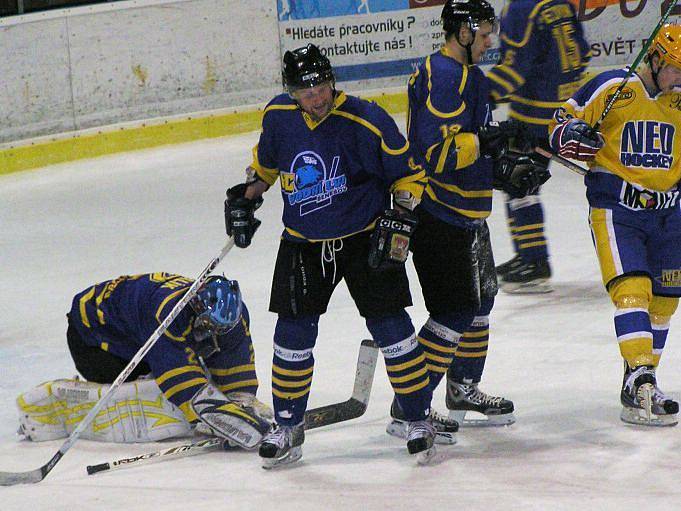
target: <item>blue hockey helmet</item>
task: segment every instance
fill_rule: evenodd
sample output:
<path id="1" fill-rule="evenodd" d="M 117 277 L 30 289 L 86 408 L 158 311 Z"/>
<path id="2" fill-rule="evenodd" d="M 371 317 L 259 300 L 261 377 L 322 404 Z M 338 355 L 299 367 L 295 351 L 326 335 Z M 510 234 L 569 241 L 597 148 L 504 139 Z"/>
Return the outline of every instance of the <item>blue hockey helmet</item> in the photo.
<path id="1" fill-rule="evenodd" d="M 194 324 L 196 329 L 212 336 L 217 336 L 225 334 L 235 326 L 241 317 L 242 305 L 242 300 L 238 282 L 234 280 L 230 280 L 222 276 L 212 276 L 200 287 L 195 296 L 190 302 L 192 308 L 197 315 Z"/>

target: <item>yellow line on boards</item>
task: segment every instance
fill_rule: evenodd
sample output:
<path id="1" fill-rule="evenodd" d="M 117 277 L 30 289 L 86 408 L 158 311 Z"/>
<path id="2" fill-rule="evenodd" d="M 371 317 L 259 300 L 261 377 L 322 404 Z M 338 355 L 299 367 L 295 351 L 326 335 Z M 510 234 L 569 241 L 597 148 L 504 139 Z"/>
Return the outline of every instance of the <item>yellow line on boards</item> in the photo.
<path id="1" fill-rule="evenodd" d="M 52 138 L 44 137 L 30 141 L 19 141 L 14 144 L 9 143 L 0 148 L 0 175 L 59 163 L 160 146 L 239 134 L 260 129 L 262 110 L 255 108 L 251 110 L 198 117 L 176 118 L 155 123 L 141 121 L 137 124 L 120 128 L 103 127 L 97 132 L 77 133 L 72 136 L 56 135 Z M 390 113 L 406 112 L 407 102 L 406 93 L 385 94 L 364 96 L 364 99 L 374 101 Z"/>

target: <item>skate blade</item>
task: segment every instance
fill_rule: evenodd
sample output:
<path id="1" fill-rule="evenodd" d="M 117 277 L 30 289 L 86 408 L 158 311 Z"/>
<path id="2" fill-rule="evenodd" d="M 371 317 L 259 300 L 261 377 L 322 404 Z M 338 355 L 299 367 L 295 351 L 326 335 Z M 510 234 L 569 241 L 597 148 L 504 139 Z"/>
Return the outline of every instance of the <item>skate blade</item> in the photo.
<path id="1" fill-rule="evenodd" d="M 549 279 L 538 279 L 525 283 L 515 283 L 501 282 L 501 290 L 508 294 L 544 294 L 553 292 L 554 290 L 549 281 Z"/>
<path id="2" fill-rule="evenodd" d="M 407 439 L 406 423 L 399 421 L 393 420 L 386 426 L 386 432 L 390 435 L 402 439 Z M 453 445 L 457 443 L 456 433 L 440 432 L 436 432 L 434 439 L 434 443 L 444 445 Z"/>
<path id="3" fill-rule="evenodd" d="M 284 455 L 278 458 L 262 458 L 262 468 L 266 470 L 283 467 L 291 464 L 296 462 L 301 459 L 302 455 L 302 449 L 301 445 L 296 447 L 293 447 Z"/>
<path id="4" fill-rule="evenodd" d="M 420 466 L 428 465 L 434 461 L 436 456 L 437 450 L 435 446 L 433 446 L 423 451 L 419 452 L 415 454 L 417 464 Z"/>
<path id="5" fill-rule="evenodd" d="M 468 418 L 465 418 L 469 411 L 463 410 L 449 410 L 449 418 L 454 420 L 464 427 L 493 427 L 508 426 L 515 423 L 516 419 L 513 413 L 498 415 L 487 415 L 471 412 L 475 415 Z"/>
<path id="6" fill-rule="evenodd" d="M 620 419 L 624 422 L 629 424 L 653 427 L 670 427 L 678 424 L 678 419 L 677 415 L 666 414 L 664 415 L 657 415 L 653 414 L 649 417 L 644 409 L 624 407 L 620 414 Z"/>

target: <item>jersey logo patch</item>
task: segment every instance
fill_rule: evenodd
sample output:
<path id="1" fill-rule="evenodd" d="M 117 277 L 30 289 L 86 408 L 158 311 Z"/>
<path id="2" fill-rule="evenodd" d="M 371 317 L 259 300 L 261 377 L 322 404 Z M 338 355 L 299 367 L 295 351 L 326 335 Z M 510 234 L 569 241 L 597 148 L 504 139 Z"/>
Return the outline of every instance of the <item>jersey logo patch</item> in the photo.
<path id="1" fill-rule="evenodd" d="M 631 210 L 660 210 L 675 207 L 678 201 L 679 191 L 661 192 L 637 188 L 624 180 L 620 195 L 620 204 Z"/>
<path id="2" fill-rule="evenodd" d="M 288 174 L 282 176 L 283 191 L 286 196 L 290 206 L 300 205 L 300 217 L 328 206 L 332 204 L 333 197 L 347 191 L 347 180 L 345 174 L 337 175 L 340 160 L 340 156 L 335 156 L 332 161 L 330 170 L 328 169 L 323 159 L 313 151 L 305 151 L 298 154 L 293 160 Z"/>
<path id="3" fill-rule="evenodd" d="M 622 130 L 620 154 L 620 161 L 624 166 L 658 170 L 662 169 L 667 170 L 671 168 L 674 159 L 672 155 L 675 130 L 673 124 L 649 120 L 627 121 Z"/>

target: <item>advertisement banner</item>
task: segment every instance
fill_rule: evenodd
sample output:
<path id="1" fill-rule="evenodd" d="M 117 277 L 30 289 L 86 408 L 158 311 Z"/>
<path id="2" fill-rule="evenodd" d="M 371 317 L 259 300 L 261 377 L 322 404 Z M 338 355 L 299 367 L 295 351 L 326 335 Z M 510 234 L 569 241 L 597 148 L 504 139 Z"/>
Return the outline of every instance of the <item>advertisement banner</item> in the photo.
<path id="1" fill-rule="evenodd" d="M 444 0 L 277 0 L 281 49 L 282 53 L 313 42 L 331 59 L 338 81 L 352 81 L 406 75 L 410 74 L 424 57 L 438 50 L 444 40 L 441 25 L 440 16 Z M 623 66 L 632 61 L 672 0 L 569 0 L 574 4 L 591 45 L 593 57 L 592 67 Z M 499 59 L 497 42 L 494 48 L 485 54 L 482 65 L 491 65 Z M 499 15 L 509 0 L 489 0 Z M 670 21 L 674 22 L 681 14 L 681 5 L 673 10 Z"/>

